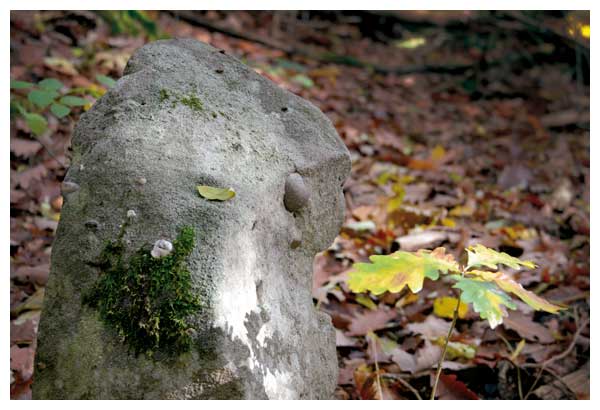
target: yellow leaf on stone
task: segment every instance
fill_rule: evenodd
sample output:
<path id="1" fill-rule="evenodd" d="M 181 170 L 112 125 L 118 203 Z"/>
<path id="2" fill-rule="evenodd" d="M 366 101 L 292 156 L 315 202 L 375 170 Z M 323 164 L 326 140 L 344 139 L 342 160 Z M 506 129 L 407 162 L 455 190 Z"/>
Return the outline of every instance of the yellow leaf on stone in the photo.
<path id="1" fill-rule="evenodd" d="M 433 304 L 434 314 L 439 317 L 445 318 L 452 319 L 456 308 L 457 302 L 457 298 L 451 297 L 440 297 L 435 299 Z M 459 306 L 458 313 L 458 317 L 462 319 L 465 318 L 468 311 L 468 305 L 461 301 Z"/>
<path id="2" fill-rule="evenodd" d="M 207 186 L 201 186 L 196 187 L 200 195 L 204 198 L 210 200 L 224 201 L 228 200 L 232 198 L 236 195 L 235 192 L 232 188 L 222 188 Z"/>

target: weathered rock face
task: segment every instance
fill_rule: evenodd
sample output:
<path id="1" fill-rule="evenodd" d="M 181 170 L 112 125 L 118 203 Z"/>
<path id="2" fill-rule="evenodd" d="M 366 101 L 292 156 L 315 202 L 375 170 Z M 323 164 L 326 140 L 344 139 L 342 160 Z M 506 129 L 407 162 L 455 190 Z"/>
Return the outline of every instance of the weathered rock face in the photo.
<path id="1" fill-rule="evenodd" d="M 66 176 L 63 191 L 65 201 L 53 249 L 51 270 L 40 327 L 33 394 L 35 399 L 148 398 L 203 399 L 207 398 L 304 399 L 331 398 L 338 378 L 334 334 L 329 317 L 314 310 L 311 295 L 312 258 L 332 242 L 343 220 L 344 203 L 341 186 L 351 168 L 348 153 L 328 119 L 313 105 L 271 83 L 237 60 L 205 44 L 191 40 L 170 40 L 151 43 L 138 50 L 128 63 L 124 77 L 81 118 L 73 137 L 71 166 Z M 107 242 L 120 241 L 127 256 L 138 254 L 145 261 L 132 277 L 152 265 L 153 257 L 167 253 L 184 227 L 193 228 L 196 243 L 187 260 L 192 292 L 199 297 L 201 306 L 185 319 L 191 348 L 177 352 L 159 350 L 135 354 L 128 339 L 102 318 L 98 307 L 84 301 L 106 271 Z M 237 195 L 228 201 L 209 201 L 199 196 L 195 186 L 233 187 Z M 132 300 L 140 299 L 139 290 L 127 288 Z M 160 296 L 164 303 L 179 298 L 172 293 Z M 116 304 L 127 308 L 132 303 L 127 296 Z"/>

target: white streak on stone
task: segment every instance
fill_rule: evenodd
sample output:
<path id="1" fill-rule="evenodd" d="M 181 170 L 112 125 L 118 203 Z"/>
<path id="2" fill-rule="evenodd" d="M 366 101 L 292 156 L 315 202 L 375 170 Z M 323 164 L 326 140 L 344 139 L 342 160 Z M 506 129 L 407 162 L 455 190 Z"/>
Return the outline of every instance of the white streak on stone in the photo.
<path id="1" fill-rule="evenodd" d="M 289 374 L 276 369 L 274 374 L 268 369 L 266 369 L 264 381 L 265 392 L 270 400 L 291 400 L 298 399 L 297 393 L 291 384 L 291 378 Z"/>

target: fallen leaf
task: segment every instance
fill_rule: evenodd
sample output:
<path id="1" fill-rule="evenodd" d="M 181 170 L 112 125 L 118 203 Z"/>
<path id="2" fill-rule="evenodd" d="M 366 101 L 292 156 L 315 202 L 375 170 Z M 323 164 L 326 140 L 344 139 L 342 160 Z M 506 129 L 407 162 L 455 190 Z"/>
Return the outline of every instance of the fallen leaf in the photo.
<path id="1" fill-rule="evenodd" d="M 513 311 L 504 319 L 503 326 L 508 329 L 515 331 L 522 337 L 528 340 L 544 344 L 553 343 L 555 339 L 549 329 L 539 323 L 533 321 L 532 317 L 529 315 L 525 315 L 518 311 Z"/>
<path id="2" fill-rule="evenodd" d="M 456 375 L 452 374 L 442 374 L 440 376 L 436 397 L 443 400 L 479 400 L 478 396 L 466 386 L 466 384 L 458 380 Z"/>
<path id="3" fill-rule="evenodd" d="M 231 199 L 236 195 L 235 191 L 231 188 L 222 188 L 207 186 L 203 186 L 201 185 L 196 187 L 200 195 L 201 196 L 209 200 L 225 201 Z"/>
<path id="4" fill-rule="evenodd" d="M 439 317 L 444 318 L 453 319 L 458 300 L 454 297 L 439 297 L 434 300 L 433 308 L 434 314 Z M 468 311 L 468 305 L 461 301 L 459 306 L 458 313 L 458 318 L 464 319 Z"/>
<path id="5" fill-rule="evenodd" d="M 379 309 L 374 311 L 370 310 L 362 314 L 353 317 L 349 327 L 348 336 L 362 336 L 366 335 L 371 331 L 375 331 L 384 328 L 390 320 L 396 317 L 396 312 L 393 310 L 388 310 L 383 307 L 379 307 Z"/>
<path id="6" fill-rule="evenodd" d="M 29 158 L 34 155 L 40 150 L 41 146 L 39 142 L 33 140 L 29 140 L 21 138 L 10 138 L 10 150 L 16 155 L 25 158 Z"/>
<path id="7" fill-rule="evenodd" d="M 428 339 L 435 339 L 439 337 L 445 337 L 448 332 L 450 327 L 450 323 L 442 319 L 440 319 L 434 316 L 428 316 L 423 323 L 409 323 L 406 329 L 415 334 L 419 334 L 423 336 Z"/>

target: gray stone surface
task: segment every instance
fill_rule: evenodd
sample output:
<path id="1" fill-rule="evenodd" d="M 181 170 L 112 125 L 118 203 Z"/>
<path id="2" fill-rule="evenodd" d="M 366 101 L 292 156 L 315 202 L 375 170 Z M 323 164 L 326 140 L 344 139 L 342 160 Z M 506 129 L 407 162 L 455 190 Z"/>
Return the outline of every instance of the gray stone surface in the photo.
<path id="1" fill-rule="evenodd" d="M 151 43 L 137 51 L 128 63 L 124 77 L 83 116 L 76 127 L 72 147 L 72 163 L 64 181 L 64 205 L 53 249 L 51 270 L 40 326 L 33 395 L 37 399 L 83 399 L 176 398 L 319 399 L 332 398 L 337 378 L 335 338 L 329 317 L 314 310 L 311 294 L 313 256 L 330 245 L 343 221 L 344 200 L 341 187 L 350 169 L 349 154 L 328 119 L 312 104 L 283 90 L 232 57 L 195 40 L 168 40 Z M 160 239 L 173 240 L 183 225 L 195 227 L 197 245 L 188 261 L 194 287 L 204 306 L 194 317 L 193 350 L 175 357 L 135 355 L 81 298 L 101 275 L 95 263 L 107 240 L 115 240 L 131 209 L 124 239 L 129 253 Z M 196 185 L 232 187 L 237 195 L 226 202 L 208 201 L 197 195 Z M 286 181 L 291 174 L 300 175 L 292 177 L 293 213 L 285 208 Z M 188 98 L 188 104 L 177 102 L 183 97 Z"/>

